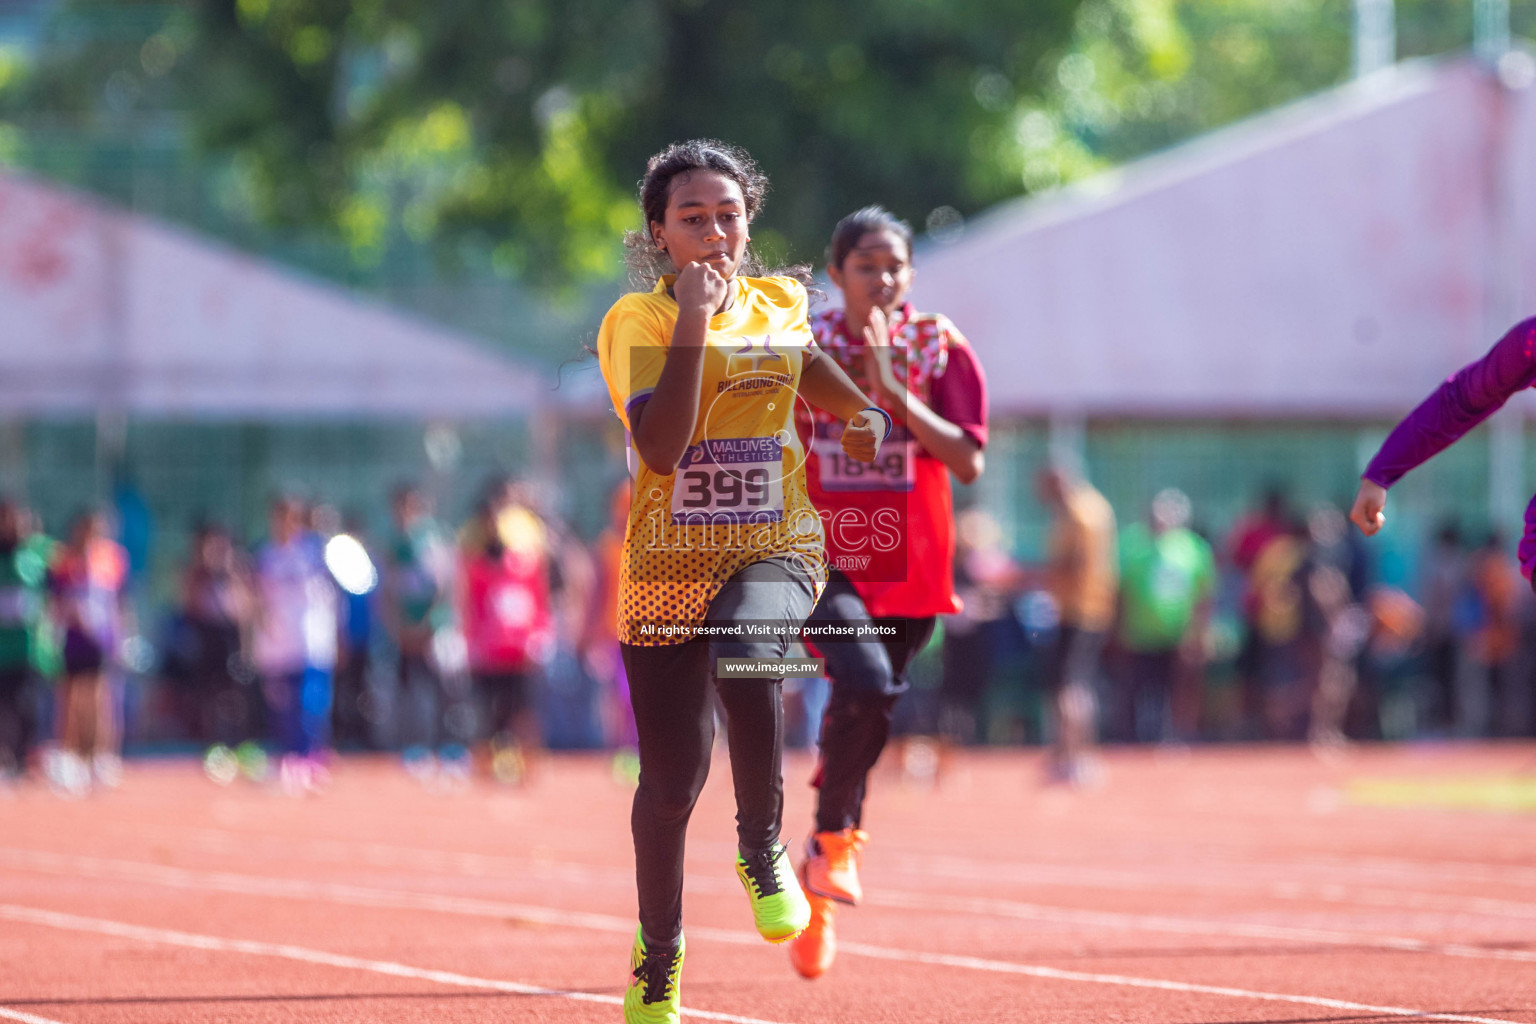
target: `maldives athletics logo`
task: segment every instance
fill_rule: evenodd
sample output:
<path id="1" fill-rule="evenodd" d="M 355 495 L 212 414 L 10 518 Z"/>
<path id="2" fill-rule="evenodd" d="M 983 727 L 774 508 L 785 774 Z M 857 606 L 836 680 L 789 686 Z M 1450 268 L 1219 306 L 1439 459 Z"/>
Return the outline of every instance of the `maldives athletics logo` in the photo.
<path id="1" fill-rule="evenodd" d="M 761 440 L 777 446 L 781 456 L 771 467 L 770 473 L 778 483 L 803 468 L 806 458 L 804 447 L 798 443 L 794 433 L 795 403 L 805 403 L 796 388 L 789 352 L 774 349 L 772 334 L 756 337 L 742 335 L 740 347 L 727 355 L 726 376 L 717 384 L 717 394 L 704 413 L 704 431 L 696 458 L 721 441 L 740 441 L 734 429 L 729 438 L 721 428 L 725 421 L 735 422 L 741 410 L 740 400 L 751 400 L 763 403 L 766 415 L 760 420 L 767 428 Z M 721 406 L 724 399 L 731 399 L 730 405 Z M 782 457 L 786 450 L 790 456 L 787 460 Z"/>

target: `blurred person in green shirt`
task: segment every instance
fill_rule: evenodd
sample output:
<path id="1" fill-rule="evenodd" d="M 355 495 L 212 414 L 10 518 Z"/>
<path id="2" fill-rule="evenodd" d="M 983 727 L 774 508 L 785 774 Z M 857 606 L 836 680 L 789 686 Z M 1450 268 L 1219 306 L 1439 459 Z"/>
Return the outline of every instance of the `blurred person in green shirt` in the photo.
<path id="1" fill-rule="evenodd" d="M 1147 522 L 1129 524 L 1120 537 L 1121 585 L 1118 639 L 1127 656 L 1128 674 L 1125 708 L 1129 713 L 1128 737 L 1140 742 L 1162 742 L 1193 731 L 1198 708 L 1175 707 L 1176 686 L 1183 680 L 1197 680 L 1204 658 L 1203 647 L 1216 580 L 1215 560 L 1210 545 L 1188 527 L 1191 509 L 1187 495 L 1170 487 L 1155 495 Z"/>
<path id="2" fill-rule="evenodd" d="M 384 625 L 396 646 L 400 740 L 409 768 L 426 772 L 437 766 L 430 760 L 439 753 L 446 762 L 465 759 L 474 732 L 473 711 L 455 685 L 453 666 L 441 666 L 436 641 L 440 632 L 451 625 L 455 566 L 452 545 L 445 531 L 433 517 L 430 497 L 415 484 L 402 484 L 392 494 L 394 529 L 384 561 L 381 609 Z"/>
<path id="3" fill-rule="evenodd" d="M 21 774 L 26 769 L 27 755 L 36 733 L 32 684 L 48 666 L 50 646 L 44 643 L 44 611 L 47 601 L 48 566 L 52 543 L 32 530 L 30 512 L 10 500 L 0 500 L 0 782 Z"/>

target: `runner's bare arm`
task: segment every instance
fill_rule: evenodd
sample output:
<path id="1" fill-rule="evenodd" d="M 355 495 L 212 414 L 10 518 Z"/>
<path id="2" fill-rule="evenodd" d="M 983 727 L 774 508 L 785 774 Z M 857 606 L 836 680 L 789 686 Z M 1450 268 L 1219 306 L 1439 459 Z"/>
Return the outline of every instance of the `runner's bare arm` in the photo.
<path id="1" fill-rule="evenodd" d="M 811 405 L 829 412 L 846 423 L 842 443 L 843 450 L 858 461 L 872 463 L 886 432 L 885 420 L 863 411 L 874 404 L 853 382 L 835 361 L 814 347 L 808 347 L 801 373 L 799 392 Z"/>
<path id="2" fill-rule="evenodd" d="M 675 471 L 685 452 L 697 425 L 705 341 L 709 319 L 727 297 L 729 284 L 713 267 L 695 262 L 682 269 L 674 284 L 674 293 L 680 307 L 663 371 L 650 398 L 632 412 L 630 428 L 635 451 L 651 470 L 667 476 Z"/>
<path id="3" fill-rule="evenodd" d="M 870 313 L 870 324 L 865 329 L 866 374 L 876 389 L 881 403 L 906 425 L 925 451 L 941 461 L 962 484 L 973 483 L 986 467 L 984 454 L 976 439 L 959 426 L 941 417 L 907 389 L 894 374 L 890 360 L 890 342 L 884 313 L 877 308 Z"/>
<path id="4" fill-rule="evenodd" d="M 891 395 L 890 404 L 897 419 L 902 419 L 913 435 L 927 452 L 942 461 L 960 483 L 969 485 L 980 476 L 985 467 L 985 455 L 975 439 L 961 428 L 940 416 L 897 382 L 893 382 L 901 392 Z"/>

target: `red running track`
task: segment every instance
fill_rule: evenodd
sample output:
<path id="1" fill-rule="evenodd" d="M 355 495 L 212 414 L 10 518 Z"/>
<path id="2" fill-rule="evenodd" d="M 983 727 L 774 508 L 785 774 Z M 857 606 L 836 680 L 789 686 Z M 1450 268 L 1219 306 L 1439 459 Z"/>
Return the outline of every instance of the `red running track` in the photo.
<path id="1" fill-rule="evenodd" d="M 1104 785 L 1088 793 L 1042 788 L 1036 753 L 978 753 L 959 760 L 936 789 L 880 774 L 869 803 L 864 906 L 839 915 L 843 954 L 829 976 L 809 983 L 792 973 L 783 950 L 757 940 L 734 871 L 728 766 L 720 759 L 692 823 L 685 915 L 690 946 L 682 989 L 689 1020 L 815 1022 L 1344 1022 L 1410 1020 L 1536 1022 L 1536 813 L 1361 806 L 1349 798 L 1354 781 L 1515 777 L 1536 769 L 1536 745 L 1357 749 L 1330 763 L 1290 748 L 1110 753 Z M 385 760 L 342 761 L 326 795 L 296 800 L 250 783 L 218 789 L 189 762 L 132 765 L 120 790 L 71 803 L 32 787 L 0 799 L 0 1020 L 61 1024 L 168 1022 L 616 1022 L 635 917 L 626 787 L 614 783 L 602 758 L 553 758 L 531 789 L 431 791 Z M 787 764 L 787 833 L 803 836 L 811 803 L 806 759 Z"/>

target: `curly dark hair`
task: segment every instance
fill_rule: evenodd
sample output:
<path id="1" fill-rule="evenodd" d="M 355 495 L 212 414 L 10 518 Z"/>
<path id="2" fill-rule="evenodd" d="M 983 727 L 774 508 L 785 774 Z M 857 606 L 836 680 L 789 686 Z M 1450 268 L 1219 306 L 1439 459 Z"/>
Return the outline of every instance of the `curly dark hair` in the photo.
<path id="1" fill-rule="evenodd" d="M 666 208 L 675 182 L 693 171 L 706 170 L 718 173 L 736 182 L 741 189 L 749 222 L 754 221 L 763 206 L 769 189 L 768 180 L 751 156 L 739 147 L 713 139 L 694 139 L 671 144 L 648 160 L 645 175 L 639 183 L 639 201 L 644 222 L 640 230 L 626 232 L 624 236 L 625 255 L 632 283 L 636 288 L 649 289 L 664 274 L 674 269 L 665 251 L 658 248 L 651 233 L 651 223 L 665 221 Z M 810 277 L 808 266 L 796 266 L 766 270 L 755 252 L 749 248 L 738 272 L 745 276 L 787 275 L 807 283 Z"/>

